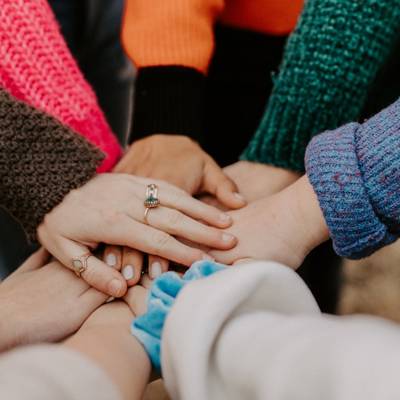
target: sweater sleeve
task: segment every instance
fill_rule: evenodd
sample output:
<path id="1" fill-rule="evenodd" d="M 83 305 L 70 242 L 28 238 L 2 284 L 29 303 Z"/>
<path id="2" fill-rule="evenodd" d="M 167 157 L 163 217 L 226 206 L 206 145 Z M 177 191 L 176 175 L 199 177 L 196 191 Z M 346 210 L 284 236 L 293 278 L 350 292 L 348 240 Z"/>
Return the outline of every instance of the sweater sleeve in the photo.
<path id="1" fill-rule="evenodd" d="M 1 355 L 0 360 L 0 389 L 3 398 L 10 400 L 34 400 L 38 399 L 45 400 L 78 400 L 85 399 L 108 400 L 122 400 L 122 397 L 115 386 L 106 373 L 88 358 L 72 350 L 67 349 L 60 345 L 39 345 L 17 349 Z"/>
<path id="2" fill-rule="evenodd" d="M 400 330 L 395 324 L 370 317 L 340 317 L 321 315 L 313 298 L 305 284 L 294 271 L 271 262 L 258 262 L 229 268 L 220 273 L 186 286 L 179 295 L 166 322 L 162 340 L 163 377 L 171 399 L 209 400 L 242 400 L 269 399 L 328 400 L 361 399 L 366 400 L 399 398 L 398 370 L 400 366 Z"/>
<path id="3" fill-rule="evenodd" d="M 4 208 L 20 222 L 30 240 L 35 240 L 37 227 L 42 221 L 45 215 L 61 202 L 65 195 L 89 181 L 96 174 L 96 170 L 105 156 L 82 137 L 61 124 L 54 118 L 40 112 L 10 96 L 6 91 L 0 89 L 0 206 Z"/>
<path id="4" fill-rule="evenodd" d="M 366 0 L 362 1 L 344 0 L 308 0 L 297 27 L 289 39 L 280 71 L 275 81 L 274 88 L 261 123 L 255 135 L 241 158 L 251 161 L 263 162 L 297 171 L 304 172 L 304 157 L 305 149 L 312 136 L 327 129 L 333 129 L 346 122 L 357 120 L 366 98 L 369 88 L 382 64 L 387 57 L 399 31 L 400 21 L 400 0 Z"/>
<path id="5" fill-rule="evenodd" d="M 367 256 L 382 247 L 395 241 L 400 236 L 400 159 L 398 150 L 400 146 L 400 99 L 398 101 L 363 124 L 351 123 L 339 129 L 321 134 L 312 140 L 306 152 L 306 168 L 309 179 L 317 195 L 337 253 L 348 258 L 359 258 Z"/>
<path id="6" fill-rule="evenodd" d="M 205 77 L 214 47 L 213 27 L 216 18 L 223 9 L 224 0 L 159 0 L 155 1 L 141 0 L 128 0 L 125 11 L 122 37 L 126 52 L 138 69 L 134 102 L 135 106 L 133 118 L 133 139 L 157 133 L 185 134 L 200 141 L 202 132 L 204 85 Z"/>

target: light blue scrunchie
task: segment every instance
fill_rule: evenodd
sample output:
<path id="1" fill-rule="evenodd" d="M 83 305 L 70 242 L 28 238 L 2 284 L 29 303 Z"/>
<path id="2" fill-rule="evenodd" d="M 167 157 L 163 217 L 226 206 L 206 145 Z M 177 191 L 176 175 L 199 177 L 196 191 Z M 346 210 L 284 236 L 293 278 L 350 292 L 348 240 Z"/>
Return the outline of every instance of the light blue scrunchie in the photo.
<path id="1" fill-rule="evenodd" d="M 191 268 L 181 277 L 177 274 L 173 272 L 167 272 L 155 280 L 149 293 L 147 313 L 135 319 L 131 326 L 131 333 L 141 342 L 150 358 L 154 368 L 160 371 L 161 367 L 161 357 L 160 357 L 162 333 L 165 321 L 174 303 L 177 296 L 183 287 L 189 282 L 206 277 L 226 268 L 225 266 L 209 261 L 200 261 L 193 264 Z"/>

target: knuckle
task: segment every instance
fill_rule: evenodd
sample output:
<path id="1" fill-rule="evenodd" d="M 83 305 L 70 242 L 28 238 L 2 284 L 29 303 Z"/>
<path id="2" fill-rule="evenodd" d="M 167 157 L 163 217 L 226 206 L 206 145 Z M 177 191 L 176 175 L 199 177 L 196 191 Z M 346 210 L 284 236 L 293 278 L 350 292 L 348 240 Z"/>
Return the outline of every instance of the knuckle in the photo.
<path id="1" fill-rule="evenodd" d="M 154 245 L 156 249 L 161 250 L 166 247 L 170 240 L 170 236 L 166 233 L 161 231 L 158 231 L 154 234 L 153 239 Z"/>
<path id="2" fill-rule="evenodd" d="M 182 222 L 183 218 L 183 214 L 175 210 L 172 210 L 168 212 L 167 221 L 169 225 L 169 226 L 174 227 L 179 226 Z"/>
<path id="3" fill-rule="evenodd" d="M 86 282 L 90 285 L 92 285 L 97 279 L 97 272 L 95 268 L 89 265 L 88 265 L 86 269 L 82 274 L 82 276 Z"/>

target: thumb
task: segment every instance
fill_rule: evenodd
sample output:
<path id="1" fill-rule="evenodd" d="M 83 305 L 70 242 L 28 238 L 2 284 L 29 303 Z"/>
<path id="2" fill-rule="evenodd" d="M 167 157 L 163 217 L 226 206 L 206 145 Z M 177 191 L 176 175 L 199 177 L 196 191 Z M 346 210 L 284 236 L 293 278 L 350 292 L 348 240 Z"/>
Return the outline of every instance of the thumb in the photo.
<path id="1" fill-rule="evenodd" d="M 205 167 L 202 190 L 215 196 L 221 204 L 231 209 L 235 209 L 240 208 L 246 205 L 246 201 L 242 195 L 238 193 L 238 190 L 236 185 L 229 177 L 225 175 L 222 169 L 210 158 Z"/>

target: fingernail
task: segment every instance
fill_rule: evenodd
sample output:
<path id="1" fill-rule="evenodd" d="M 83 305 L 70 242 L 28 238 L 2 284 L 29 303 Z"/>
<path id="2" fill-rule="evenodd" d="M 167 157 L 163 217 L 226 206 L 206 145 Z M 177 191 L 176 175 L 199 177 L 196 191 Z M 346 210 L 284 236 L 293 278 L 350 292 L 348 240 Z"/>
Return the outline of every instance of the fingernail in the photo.
<path id="1" fill-rule="evenodd" d="M 211 256 L 207 254 L 204 254 L 202 257 L 203 260 L 212 261 L 216 261 L 214 260 L 216 259 Z"/>
<path id="2" fill-rule="evenodd" d="M 227 214 L 223 213 L 224 214 L 220 214 L 220 220 L 223 222 L 227 222 L 232 220 L 231 216 Z"/>
<path id="3" fill-rule="evenodd" d="M 134 276 L 134 268 L 130 265 L 128 265 L 124 267 L 122 271 L 122 274 L 126 280 L 129 280 L 133 278 Z"/>
<path id="4" fill-rule="evenodd" d="M 112 267 L 116 266 L 117 260 L 116 255 L 112 253 L 109 253 L 106 257 L 106 264 Z"/>
<path id="5" fill-rule="evenodd" d="M 223 233 L 222 236 L 222 240 L 227 243 L 231 242 L 236 238 L 233 235 L 225 233 Z"/>
<path id="6" fill-rule="evenodd" d="M 151 266 L 151 269 L 150 274 L 152 279 L 156 279 L 157 277 L 161 275 L 162 271 L 162 267 L 160 263 L 158 262 L 153 262 Z"/>
<path id="7" fill-rule="evenodd" d="M 235 192 L 234 195 L 236 198 L 242 202 L 246 202 L 245 198 L 239 193 Z"/>
<path id="8" fill-rule="evenodd" d="M 121 295 L 121 290 L 122 292 L 123 285 L 121 281 L 117 279 L 113 279 L 109 284 L 108 289 L 109 287 L 109 293 L 113 296 L 117 297 Z"/>

